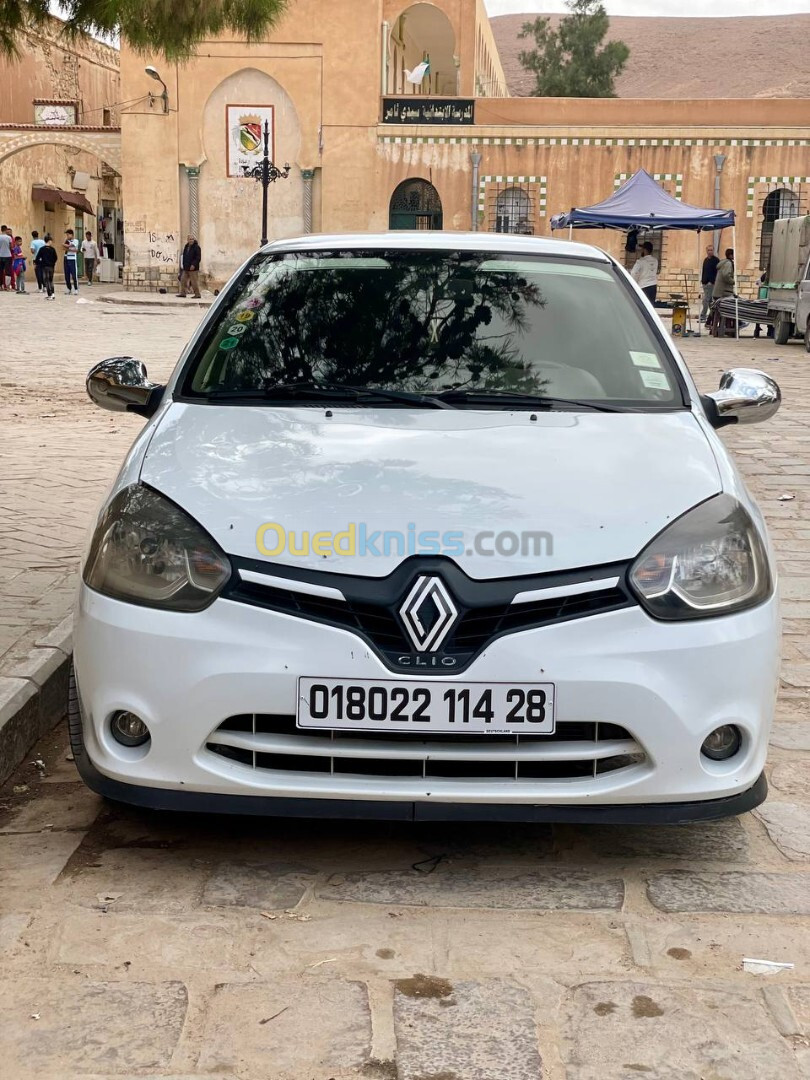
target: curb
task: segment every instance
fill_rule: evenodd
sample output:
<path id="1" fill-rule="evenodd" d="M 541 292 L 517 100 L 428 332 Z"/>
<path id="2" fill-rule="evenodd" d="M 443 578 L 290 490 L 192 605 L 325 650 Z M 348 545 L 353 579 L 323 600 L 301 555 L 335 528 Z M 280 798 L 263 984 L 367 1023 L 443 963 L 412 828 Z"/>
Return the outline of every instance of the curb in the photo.
<path id="1" fill-rule="evenodd" d="M 129 295 L 118 293 L 100 295 L 95 298 L 96 302 L 115 305 L 134 307 L 144 307 L 157 306 L 171 309 L 192 308 L 207 309 L 211 307 L 214 301 L 215 297 L 198 299 L 191 297 L 183 300 L 169 293 L 163 294 L 151 293 L 134 293 Z"/>
<path id="2" fill-rule="evenodd" d="M 72 647 L 72 616 L 68 616 L 38 642 L 25 658 L 7 675 L 0 676 L 0 784 L 4 783 L 20 765 L 36 742 L 51 730 L 65 714 Z"/>

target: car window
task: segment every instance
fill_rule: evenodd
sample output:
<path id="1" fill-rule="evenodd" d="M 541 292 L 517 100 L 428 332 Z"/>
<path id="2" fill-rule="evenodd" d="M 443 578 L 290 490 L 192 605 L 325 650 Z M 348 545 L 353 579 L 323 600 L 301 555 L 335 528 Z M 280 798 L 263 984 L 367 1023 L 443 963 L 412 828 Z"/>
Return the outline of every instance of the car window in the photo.
<path id="1" fill-rule="evenodd" d="M 674 364 L 631 290 L 608 262 L 540 256 L 515 258 L 484 252 L 412 251 L 347 251 L 291 253 L 258 256 L 232 291 L 227 308 L 210 328 L 190 366 L 183 389 L 192 396 L 266 394 L 281 386 L 334 384 L 426 394 L 462 389 L 622 403 L 635 407 L 671 407 L 683 404 Z"/>

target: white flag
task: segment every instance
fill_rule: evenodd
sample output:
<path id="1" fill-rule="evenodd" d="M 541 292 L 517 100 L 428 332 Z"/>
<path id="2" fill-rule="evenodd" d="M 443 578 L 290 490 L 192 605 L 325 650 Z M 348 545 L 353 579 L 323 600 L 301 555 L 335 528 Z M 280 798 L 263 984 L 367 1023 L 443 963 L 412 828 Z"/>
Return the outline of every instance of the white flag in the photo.
<path id="1" fill-rule="evenodd" d="M 430 64 L 428 59 L 417 65 L 411 72 L 406 69 L 406 81 L 415 85 L 421 85 L 424 78 L 430 72 Z"/>

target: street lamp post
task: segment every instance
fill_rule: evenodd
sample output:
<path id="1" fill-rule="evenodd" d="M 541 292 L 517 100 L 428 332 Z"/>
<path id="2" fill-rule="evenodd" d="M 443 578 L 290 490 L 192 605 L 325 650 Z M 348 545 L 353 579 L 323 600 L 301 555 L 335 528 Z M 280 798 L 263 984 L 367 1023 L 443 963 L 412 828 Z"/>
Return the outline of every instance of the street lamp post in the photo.
<path id="1" fill-rule="evenodd" d="M 269 185 L 279 179 L 288 179 L 291 166 L 287 162 L 281 169 L 270 160 L 269 151 L 269 121 L 265 120 L 263 132 L 263 156 L 262 161 L 254 166 L 242 165 L 242 172 L 244 176 L 253 178 L 262 184 L 262 226 L 261 247 L 268 243 L 267 229 L 268 221 L 268 191 Z"/>

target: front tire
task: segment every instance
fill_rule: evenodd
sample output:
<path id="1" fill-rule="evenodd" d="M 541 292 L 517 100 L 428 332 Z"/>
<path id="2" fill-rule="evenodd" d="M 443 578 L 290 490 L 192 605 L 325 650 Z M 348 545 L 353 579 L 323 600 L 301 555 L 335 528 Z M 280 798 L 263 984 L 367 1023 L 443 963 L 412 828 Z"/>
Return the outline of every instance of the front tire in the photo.
<path id="1" fill-rule="evenodd" d="M 810 314 L 808 318 L 805 332 L 804 341 L 806 351 L 810 354 Z"/>
<path id="2" fill-rule="evenodd" d="M 78 768 L 86 756 L 79 699 L 73 663 L 71 662 L 69 677 L 67 710 L 68 728 L 71 751 L 75 762 Z"/>
<path id="3" fill-rule="evenodd" d="M 776 314 L 774 326 L 774 338 L 775 344 L 782 346 L 788 343 L 792 333 L 792 324 L 790 319 L 786 312 L 780 311 Z"/>

